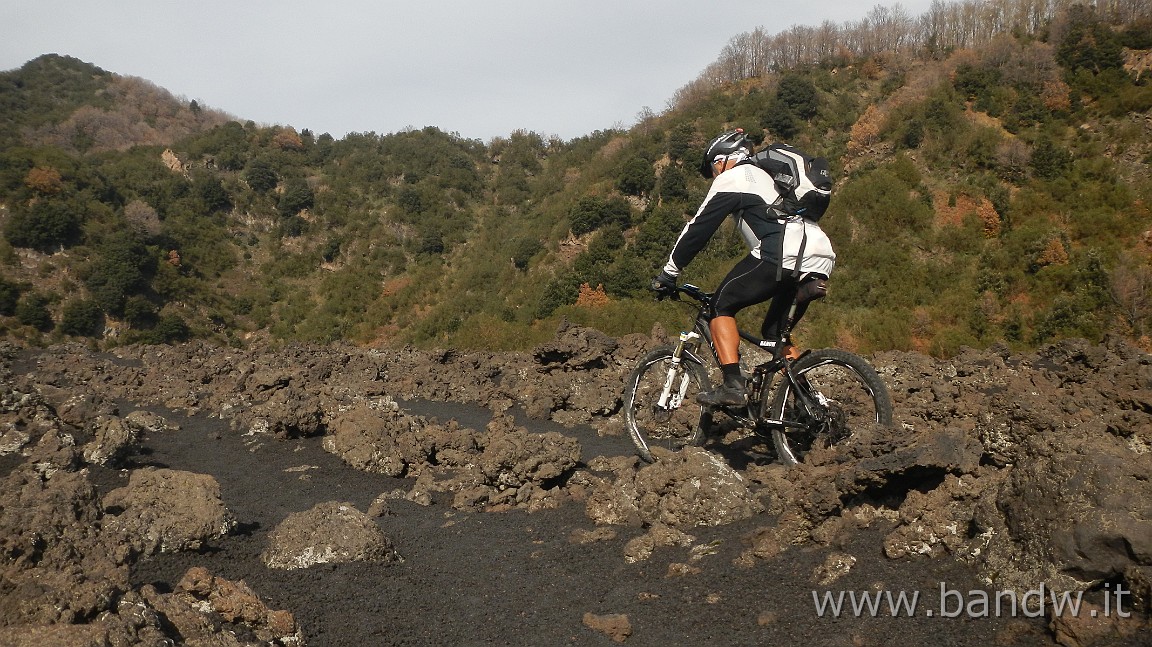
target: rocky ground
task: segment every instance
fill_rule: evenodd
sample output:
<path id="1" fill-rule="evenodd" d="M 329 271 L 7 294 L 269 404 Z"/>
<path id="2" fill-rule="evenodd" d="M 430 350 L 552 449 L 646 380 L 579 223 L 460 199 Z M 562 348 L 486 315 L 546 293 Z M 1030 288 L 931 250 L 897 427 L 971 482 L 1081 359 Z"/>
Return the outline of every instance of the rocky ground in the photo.
<path id="1" fill-rule="evenodd" d="M 238 350 L 204 345 L 123 347 L 106 354 L 76 344 L 42 349 L 0 348 L 0 645 L 607 645 L 892 645 L 1152 645 L 1152 357 L 1115 340 L 1099 345 L 1067 340 L 1029 354 L 972 350 L 946 362 L 911 353 L 882 353 L 871 358 L 892 391 L 897 420 L 789 470 L 775 463 L 769 446 L 733 432 L 647 466 L 635 458 L 620 421 L 621 385 L 631 366 L 661 335 L 610 338 L 587 328 L 563 327 L 552 342 L 523 354 L 300 346 Z M 1078 610 L 1053 608 L 1064 592 L 1082 596 Z M 887 606 L 902 593 L 916 608 Z M 839 617 L 825 604 L 844 595 Z"/>

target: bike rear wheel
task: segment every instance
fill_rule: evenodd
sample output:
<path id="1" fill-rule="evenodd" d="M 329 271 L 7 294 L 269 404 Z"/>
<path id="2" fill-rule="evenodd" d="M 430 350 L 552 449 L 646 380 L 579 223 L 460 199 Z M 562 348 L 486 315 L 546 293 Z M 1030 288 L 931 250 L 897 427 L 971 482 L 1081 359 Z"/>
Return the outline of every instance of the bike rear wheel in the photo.
<path id="1" fill-rule="evenodd" d="M 808 353 L 791 366 L 804 392 L 800 394 L 787 382 L 781 384 L 773 400 L 772 417 L 804 424 L 804 428 L 773 427 L 772 436 L 780 461 L 786 464 L 798 464 L 813 449 L 843 442 L 859 431 L 877 425 L 891 425 L 893 410 L 890 394 L 874 368 L 863 357 L 838 349 L 822 349 Z M 815 416 L 802 404 L 805 398 L 814 403 Z"/>
<path id="2" fill-rule="evenodd" d="M 628 378 L 624 401 L 625 424 L 641 458 L 648 462 L 654 462 L 653 448 L 660 447 L 674 451 L 690 445 L 699 445 L 707 428 L 711 423 L 711 416 L 707 409 L 696 403 L 696 394 L 709 389 L 710 385 L 705 367 L 689 356 L 683 356 L 678 365 L 673 362 L 673 348 L 663 347 L 651 352 L 643 358 Z M 661 405 L 662 395 L 666 390 L 669 394 Z"/>

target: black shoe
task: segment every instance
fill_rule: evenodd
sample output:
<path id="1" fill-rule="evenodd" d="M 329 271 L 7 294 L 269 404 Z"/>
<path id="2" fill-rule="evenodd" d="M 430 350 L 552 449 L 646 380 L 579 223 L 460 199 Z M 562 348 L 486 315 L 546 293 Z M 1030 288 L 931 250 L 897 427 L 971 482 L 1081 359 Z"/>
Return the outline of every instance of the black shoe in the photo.
<path id="1" fill-rule="evenodd" d="M 712 390 L 698 394 L 696 398 L 697 403 L 712 406 L 743 406 L 747 404 L 746 394 L 742 388 L 725 385 L 722 385 Z"/>

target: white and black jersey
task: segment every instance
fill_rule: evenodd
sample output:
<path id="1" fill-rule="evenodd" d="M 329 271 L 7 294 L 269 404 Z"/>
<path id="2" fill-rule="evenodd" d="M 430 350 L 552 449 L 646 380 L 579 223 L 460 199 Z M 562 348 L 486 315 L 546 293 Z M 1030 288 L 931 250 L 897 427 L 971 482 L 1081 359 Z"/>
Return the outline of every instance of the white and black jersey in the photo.
<path id="1" fill-rule="evenodd" d="M 739 229 L 750 250 L 751 256 L 790 273 L 830 275 L 835 263 L 835 254 L 828 238 L 819 225 L 798 216 L 784 216 L 770 208 L 781 198 L 772 177 L 751 161 L 740 164 L 722 173 L 715 178 L 705 199 L 692 219 L 685 225 L 674 246 L 664 270 L 673 277 L 678 276 L 703 248 L 728 215 L 736 218 Z M 797 256 L 802 254 L 798 267 Z"/>

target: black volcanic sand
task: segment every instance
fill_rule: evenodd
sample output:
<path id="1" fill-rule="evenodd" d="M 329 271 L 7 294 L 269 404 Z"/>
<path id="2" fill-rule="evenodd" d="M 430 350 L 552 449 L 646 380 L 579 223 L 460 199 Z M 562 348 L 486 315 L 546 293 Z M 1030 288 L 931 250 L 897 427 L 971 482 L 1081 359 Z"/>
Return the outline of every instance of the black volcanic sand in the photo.
<path id="1" fill-rule="evenodd" d="M 626 614 L 633 630 L 627 645 L 1054 645 L 1043 619 L 938 617 L 940 585 L 963 592 L 980 587 L 973 571 L 951 558 L 891 560 L 883 555 L 882 537 L 891 529 L 884 521 L 854 535 L 840 550 L 859 558 L 851 572 L 827 587 L 816 585 L 813 573 L 832 549 L 800 546 L 749 567 L 734 563 L 744 547 L 742 538 L 767 521 L 762 516 L 722 527 L 688 529 L 698 545 L 713 543 L 715 552 L 692 562 L 688 548 L 658 548 L 650 559 L 629 565 L 624 558 L 624 543 L 645 531 L 639 527 L 617 527 L 614 539 L 581 544 L 569 538 L 574 531 L 595 529 L 581 502 L 567 501 L 559 509 L 536 512 L 460 512 L 439 494 L 429 507 L 398 499 L 389 502 L 390 513 L 376 519 L 403 559 L 402 563 L 325 565 L 290 571 L 268 569 L 259 561 L 270 531 L 287 516 L 328 500 L 350 502 L 363 512 L 382 493 L 410 489 L 412 481 L 357 471 L 321 448 L 321 437 L 285 440 L 242 435 L 220 420 L 156 409 L 182 429 L 148 434 L 134 466 L 151 465 L 208 474 L 219 480 L 223 501 L 239 521 L 238 531 L 201 551 L 159 555 L 141 560 L 132 571 L 133 585 L 154 584 L 161 592 L 171 590 L 188 568 L 201 565 L 217 576 L 246 582 L 271 608 L 289 610 L 301 625 L 307 645 L 318 647 L 358 645 L 609 645 L 615 642 L 583 624 L 585 614 Z M 818 617 L 812 590 L 922 592 L 917 615 L 893 617 L 885 606 L 875 616 Z M 632 449 L 625 437 L 599 437 L 590 429 L 521 420 L 532 431 L 558 430 L 580 439 L 585 457 L 631 454 Z M 455 404 L 410 401 L 407 411 L 482 429 L 490 414 L 486 409 Z M 103 492 L 126 483 L 128 472 L 91 467 L 91 478 Z M 670 575 L 669 564 L 689 564 L 700 572 Z"/>

